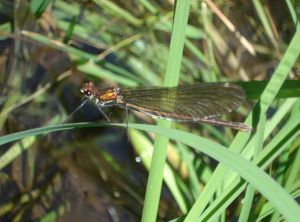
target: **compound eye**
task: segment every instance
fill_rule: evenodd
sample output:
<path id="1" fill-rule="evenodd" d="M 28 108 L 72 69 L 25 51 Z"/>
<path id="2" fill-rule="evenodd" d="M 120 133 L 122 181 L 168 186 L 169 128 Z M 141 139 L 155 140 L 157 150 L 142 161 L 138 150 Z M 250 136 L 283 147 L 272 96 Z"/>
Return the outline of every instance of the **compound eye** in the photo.
<path id="1" fill-rule="evenodd" d="M 85 94 L 88 96 L 92 95 L 90 94 L 92 93 L 88 90 L 85 90 Z"/>

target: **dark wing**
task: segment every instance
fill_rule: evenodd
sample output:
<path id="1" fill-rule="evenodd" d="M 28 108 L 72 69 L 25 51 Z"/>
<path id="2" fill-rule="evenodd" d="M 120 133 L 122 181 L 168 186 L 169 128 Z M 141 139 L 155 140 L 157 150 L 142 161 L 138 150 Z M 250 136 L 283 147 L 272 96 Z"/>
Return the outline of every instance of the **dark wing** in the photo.
<path id="1" fill-rule="evenodd" d="M 119 94 L 122 98 L 123 102 L 129 107 L 145 113 L 155 117 L 158 117 L 182 121 L 196 121 L 205 118 L 212 118 L 237 109 L 241 104 L 245 98 L 245 94 L 242 88 L 236 84 L 228 83 L 199 83 L 201 84 L 188 85 L 168 88 L 166 87 L 151 87 L 121 88 L 119 90 Z"/>

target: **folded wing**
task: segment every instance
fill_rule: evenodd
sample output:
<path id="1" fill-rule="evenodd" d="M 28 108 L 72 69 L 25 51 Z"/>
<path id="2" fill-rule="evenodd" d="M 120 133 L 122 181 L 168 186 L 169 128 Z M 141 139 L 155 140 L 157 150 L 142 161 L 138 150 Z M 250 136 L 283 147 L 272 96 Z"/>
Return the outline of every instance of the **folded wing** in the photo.
<path id="1" fill-rule="evenodd" d="M 165 118 L 180 121 L 197 121 L 197 120 L 213 118 L 237 109 L 241 104 L 245 98 L 244 90 L 238 85 L 230 83 L 200 83 L 198 84 L 181 86 L 168 88 L 164 87 L 151 87 L 121 88 L 119 93 L 123 101 L 127 106 L 155 117 Z"/>

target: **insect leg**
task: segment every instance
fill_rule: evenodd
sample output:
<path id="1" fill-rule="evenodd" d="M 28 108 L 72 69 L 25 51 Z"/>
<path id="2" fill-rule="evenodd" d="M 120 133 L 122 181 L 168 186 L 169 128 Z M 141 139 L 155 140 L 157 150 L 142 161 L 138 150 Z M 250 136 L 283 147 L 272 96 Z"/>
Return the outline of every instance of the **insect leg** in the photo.
<path id="1" fill-rule="evenodd" d="M 65 123 L 69 122 L 76 112 L 83 107 L 88 100 L 89 99 L 85 99 L 75 110 L 71 113 L 63 123 Z"/>
<path id="2" fill-rule="evenodd" d="M 100 105 L 97 105 L 97 107 L 100 112 L 105 118 L 107 122 L 110 122 L 110 120 L 107 115 L 102 111 L 104 110 L 102 110 Z"/>

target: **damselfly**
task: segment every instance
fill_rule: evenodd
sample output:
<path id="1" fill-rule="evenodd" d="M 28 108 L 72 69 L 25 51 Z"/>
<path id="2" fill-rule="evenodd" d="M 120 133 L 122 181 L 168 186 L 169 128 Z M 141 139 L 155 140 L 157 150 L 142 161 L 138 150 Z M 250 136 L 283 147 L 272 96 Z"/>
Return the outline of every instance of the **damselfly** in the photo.
<path id="1" fill-rule="evenodd" d="M 191 85 L 187 85 L 174 87 L 158 87 L 154 86 L 148 87 L 118 88 L 111 87 L 102 89 L 97 89 L 93 82 L 89 81 L 84 83 L 80 91 L 85 95 L 86 99 L 70 116 L 77 112 L 88 100 L 93 101 L 106 120 L 110 121 L 106 114 L 103 112 L 102 108 L 112 106 L 119 106 L 125 109 L 126 115 L 126 122 L 128 118 L 128 109 L 133 109 L 151 116 L 154 118 L 160 118 L 177 121 L 186 122 L 198 122 L 228 127 L 243 131 L 248 131 L 253 129 L 243 123 L 218 120 L 219 116 L 237 109 L 245 99 L 245 94 L 243 89 L 238 85 L 231 83 L 199 83 Z"/>

